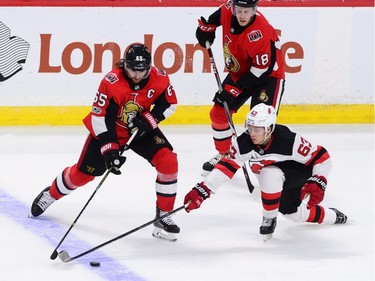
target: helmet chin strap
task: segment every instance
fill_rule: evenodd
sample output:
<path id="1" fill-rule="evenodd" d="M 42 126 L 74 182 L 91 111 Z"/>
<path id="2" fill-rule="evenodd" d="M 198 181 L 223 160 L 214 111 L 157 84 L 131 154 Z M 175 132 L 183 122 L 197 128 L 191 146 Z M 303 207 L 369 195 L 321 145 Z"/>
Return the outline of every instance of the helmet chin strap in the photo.
<path id="1" fill-rule="evenodd" d="M 267 141 L 270 140 L 268 139 L 272 136 L 273 130 L 274 132 L 274 126 L 271 126 L 273 127 L 271 130 L 271 127 L 270 127 L 265 130 L 265 137 L 263 141 L 258 144 L 258 145 L 262 145 L 263 144 Z M 270 131 L 267 135 L 266 131 Z"/>

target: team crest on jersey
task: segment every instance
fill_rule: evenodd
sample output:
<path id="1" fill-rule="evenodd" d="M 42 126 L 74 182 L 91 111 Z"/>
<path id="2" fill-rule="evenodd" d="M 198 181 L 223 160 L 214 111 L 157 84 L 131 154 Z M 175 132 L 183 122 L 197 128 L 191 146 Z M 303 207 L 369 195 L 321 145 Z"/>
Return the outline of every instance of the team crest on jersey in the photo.
<path id="1" fill-rule="evenodd" d="M 105 75 L 105 79 L 112 84 L 113 84 L 119 80 L 118 76 L 115 73 L 111 72 Z"/>
<path id="2" fill-rule="evenodd" d="M 134 101 L 131 100 L 127 102 L 127 103 L 123 105 L 121 112 L 121 121 L 125 123 L 126 124 L 132 123 L 133 118 L 137 116 L 137 114 L 143 112 L 144 109 L 139 104 Z"/>
<path id="3" fill-rule="evenodd" d="M 266 90 L 262 90 L 260 93 L 259 97 L 258 98 L 259 101 L 262 102 L 267 102 L 269 99 L 268 95 L 266 94 Z"/>
<path id="4" fill-rule="evenodd" d="M 155 136 L 154 138 L 156 142 L 156 144 L 164 144 L 165 142 L 165 140 L 164 139 L 159 137 L 160 136 Z"/>
<path id="5" fill-rule="evenodd" d="M 230 71 L 235 72 L 237 72 L 239 69 L 239 64 L 236 58 L 232 55 L 228 46 L 226 42 L 223 47 L 224 55 L 224 59 L 226 68 Z"/>
<path id="6" fill-rule="evenodd" d="M 259 40 L 263 37 L 261 31 L 259 30 L 255 30 L 251 31 L 248 35 L 248 37 L 250 42 L 254 42 Z"/>
<path id="7" fill-rule="evenodd" d="M 271 165 L 276 162 L 273 160 L 268 160 L 263 159 L 259 160 L 251 161 L 250 165 L 250 169 L 251 169 L 253 173 L 258 174 L 259 174 L 264 167 Z"/>

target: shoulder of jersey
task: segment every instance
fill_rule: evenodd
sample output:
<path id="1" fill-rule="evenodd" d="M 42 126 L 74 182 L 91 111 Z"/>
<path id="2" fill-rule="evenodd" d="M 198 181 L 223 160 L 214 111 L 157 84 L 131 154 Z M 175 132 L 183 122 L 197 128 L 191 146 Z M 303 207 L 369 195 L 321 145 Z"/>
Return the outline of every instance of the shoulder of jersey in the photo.
<path id="1" fill-rule="evenodd" d="M 274 129 L 274 134 L 276 135 L 279 140 L 281 138 L 286 139 L 294 139 L 296 134 L 295 132 L 291 131 L 288 127 L 284 125 L 276 124 L 275 131 Z"/>
<path id="2" fill-rule="evenodd" d="M 122 70 L 120 68 L 116 68 L 112 70 L 105 75 L 103 80 L 110 83 L 111 84 L 113 84 L 120 80 L 122 77 Z"/>
<path id="3" fill-rule="evenodd" d="M 163 86 L 161 87 L 167 86 L 163 84 L 169 84 L 169 77 L 166 71 L 153 66 L 150 73 L 150 79 L 152 82 L 153 83 L 157 83 L 161 85 Z"/>
<path id="4" fill-rule="evenodd" d="M 154 66 L 152 66 L 151 70 L 150 75 L 161 76 L 163 76 L 168 77 L 168 75 L 166 71 L 162 69 L 158 68 Z"/>

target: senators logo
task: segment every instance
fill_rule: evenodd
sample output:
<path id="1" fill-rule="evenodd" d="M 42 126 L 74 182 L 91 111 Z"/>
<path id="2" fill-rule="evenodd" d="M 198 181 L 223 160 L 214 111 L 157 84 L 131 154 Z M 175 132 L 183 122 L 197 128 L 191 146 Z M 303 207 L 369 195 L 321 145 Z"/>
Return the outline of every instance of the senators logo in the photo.
<path id="1" fill-rule="evenodd" d="M 166 141 L 158 136 L 155 136 L 154 138 L 156 142 L 156 144 L 164 144 L 165 142 Z"/>
<path id="2" fill-rule="evenodd" d="M 262 102 L 267 102 L 269 99 L 268 95 L 266 94 L 266 90 L 262 90 L 260 93 L 259 97 L 258 98 L 259 101 Z"/>
<path id="3" fill-rule="evenodd" d="M 224 53 L 224 57 L 225 65 L 228 70 L 233 72 L 237 72 L 239 69 L 239 64 L 236 58 L 232 55 L 228 46 L 229 41 L 228 43 L 225 43 L 223 47 Z"/>
<path id="4" fill-rule="evenodd" d="M 125 123 L 127 126 L 130 122 L 131 124 L 134 117 L 135 118 L 137 116 L 138 112 L 141 113 L 144 109 L 144 108 L 134 101 L 130 100 L 123 106 L 121 113 L 121 121 Z"/>

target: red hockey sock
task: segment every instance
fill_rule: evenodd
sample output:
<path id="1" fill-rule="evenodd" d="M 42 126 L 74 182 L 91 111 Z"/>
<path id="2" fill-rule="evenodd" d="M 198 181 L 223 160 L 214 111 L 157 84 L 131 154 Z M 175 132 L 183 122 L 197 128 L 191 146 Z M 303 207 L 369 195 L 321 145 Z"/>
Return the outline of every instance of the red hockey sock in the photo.
<path id="1" fill-rule="evenodd" d="M 63 172 L 58 176 L 56 178 L 53 182 L 50 189 L 50 193 L 53 198 L 58 199 L 68 194 L 77 188 L 86 184 L 94 179 L 96 177 L 89 175 L 85 174 L 78 169 L 76 164 L 71 167 L 65 168 Z"/>
<path id="2" fill-rule="evenodd" d="M 311 208 L 309 211 L 310 211 L 309 216 L 307 220 L 307 222 L 309 222 L 321 224 L 325 216 L 325 211 L 323 207 L 319 205 L 315 205 L 317 206 Z"/>
<path id="3" fill-rule="evenodd" d="M 157 176 L 155 184 L 156 193 L 157 199 L 156 204 L 158 208 L 164 211 L 169 211 L 173 210 L 176 197 L 177 187 L 177 181 L 178 167 L 177 156 L 174 152 L 167 148 L 163 148 L 156 153 L 151 162 L 154 166 L 157 172 Z"/>

